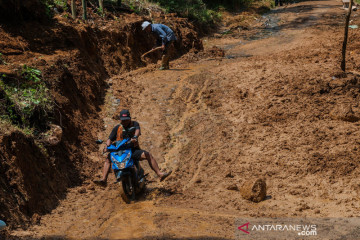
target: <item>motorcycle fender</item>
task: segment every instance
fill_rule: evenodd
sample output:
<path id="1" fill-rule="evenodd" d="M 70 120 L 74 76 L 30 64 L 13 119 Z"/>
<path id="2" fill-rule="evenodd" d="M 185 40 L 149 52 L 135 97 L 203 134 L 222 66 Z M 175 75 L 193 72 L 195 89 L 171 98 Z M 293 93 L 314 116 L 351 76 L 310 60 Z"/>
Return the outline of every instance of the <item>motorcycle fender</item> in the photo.
<path id="1" fill-rule="evenodd" d="M 117 181 L 121 181 L 123 177 L 128 176 L 131 174 L 130 171 L 126 171 L 120 170 L 115 173 L 115 174 Z"/>

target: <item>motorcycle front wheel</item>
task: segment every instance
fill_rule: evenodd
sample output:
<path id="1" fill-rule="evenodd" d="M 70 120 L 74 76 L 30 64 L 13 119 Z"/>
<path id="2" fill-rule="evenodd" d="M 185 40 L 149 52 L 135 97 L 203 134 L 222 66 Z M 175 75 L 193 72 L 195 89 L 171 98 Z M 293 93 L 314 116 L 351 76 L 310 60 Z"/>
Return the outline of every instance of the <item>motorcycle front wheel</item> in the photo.
<path id="1" fill-rule="evenodd" d="M 119 185 L 120 195 L 124 202 L 128 204 L 131 203 L 131 202 L 135 196 L 135 191 L 134 186 L 132 183 L 131 177 L 129 176 L 130 177 L 126 177 L 119 182 Z"/>

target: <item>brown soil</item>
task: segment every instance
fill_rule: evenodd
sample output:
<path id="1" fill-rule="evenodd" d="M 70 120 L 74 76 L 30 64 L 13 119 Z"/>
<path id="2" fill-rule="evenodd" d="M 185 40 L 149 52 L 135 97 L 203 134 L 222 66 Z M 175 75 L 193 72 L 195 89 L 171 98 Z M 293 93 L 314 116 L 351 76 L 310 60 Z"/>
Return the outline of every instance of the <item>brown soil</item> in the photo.
<path id="1" fill-rule="evenodd" d="M 90 182 L 94 176 L 88 175 L 82 186 L 71 188 L 66 196 L 52 212 L 42 217 L 39 224 L 26 231 L 18 230 L 12 232 L 12 236 L 20 239 L 233 239 L 235 230 L 234 221 L 237 217 L 278 217 L 282 216 L 345 217 L 358 216 L 360 208 L 359 202 L 358 163 L 360 130 L 358 121 L 348 121 L 348 116 L 359 116 L 360 108 L 359 66 L 360 52 L 356 41 L 360 35 L 359 30 L 350 30 L 347 74 L 339 74 L 339 60 L 342 41 L 344 14 L 339 1 L 308 1 L 273 10 L 258 28 L 232 35 L 205 39 L 205 49 L 216 47 L 225 49 L 225 59 L 217 55 L 198 59 L 194 51 L 173 62 L 169 71 L 155 71 L 154 65 L 114 76 L 108 80 L 109 87 L 99 115 L 87 129 L 93 137 L 105 139 L 116 122 L 119 109 L 128 108 L 142 127 L 141 146 L 154 154 L 163 169 L 173 169 L 173 174 L 164 182 L 160 183 L 144 161 L 143 165 L 150 176 L 146 194 L 134 204 L 126 205 L 121 201 L 115 183 L 104 189 L 95 186 Z M 242 198 L 238 188 L 249 179 L 266 178 L 267 195 L 265 201 L 254 203 Z M 102 159 L 100 149 L 90 144 L 87 148 L 91 164 L 95 164 L 100 176 Z M 269 30 L 267 21 L 275 18 L 278 26 Z M 354 14 L 352 24 L 360 24 L 359 16 Z"/>

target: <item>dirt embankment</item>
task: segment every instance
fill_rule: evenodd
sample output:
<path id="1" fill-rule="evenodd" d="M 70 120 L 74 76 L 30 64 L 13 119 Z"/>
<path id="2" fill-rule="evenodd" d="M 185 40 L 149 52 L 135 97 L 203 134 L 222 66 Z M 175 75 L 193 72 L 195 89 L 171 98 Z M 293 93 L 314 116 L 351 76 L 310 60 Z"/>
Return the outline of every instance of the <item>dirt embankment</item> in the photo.
<path id="1" fill-rule="evenodd" d="M 0 73 L 12 74 L 24 64 L 43 70 L 43 78 L 51 92 L 55 106 L 52 116 L 52 122 L 63 129 L 62 141 L 54 146 L 40 146 L 35 138 L 25 135 L 20 131 L 2 126 L 0 132 L 0 187 L 5 190 L 0 192 L 0 218 L 13 226 L 19 225 L 25 226 L 31 218 L 35 222 L 39 221 L 38 215 L 51 211 L 65 195 L 68 187 L 78 184 L 87 176 L 91 175 L 95 165 L 89 158 L 88 154 L 96 148 L 94 140 L 96 136 L 93 130 L 102 126 L 102 120 L 98 116 L 107 87 L 106 81 L 110 76 L 145 65 L 140 59 L 140 55 L 153 47 L 154 39 L 145 35 L 141 28 L 143 18 L 134 14 L 125 14 L 115 20 L 98 20 L 94 19 L 85 24 L 58 16 L 52 22 L 42 23 L 34 20 L 19 23 L 5 22 L 0 28 L 0 50 L 3 59 L 7 64 L 0 65 Z M 160 15 L 154 19 L 172 27 L 175 31 L 179 40 L 176 45 L 179 55 L 193 49 L 202 50 L 202 44 L 194 30 L 194 26 L 185 19 Z M 29 10 L 25 7 L 13 9 L 12 15 L 25 10 L 27 15 Z M 16 0 L 10 2 L 16 5 Z"/>

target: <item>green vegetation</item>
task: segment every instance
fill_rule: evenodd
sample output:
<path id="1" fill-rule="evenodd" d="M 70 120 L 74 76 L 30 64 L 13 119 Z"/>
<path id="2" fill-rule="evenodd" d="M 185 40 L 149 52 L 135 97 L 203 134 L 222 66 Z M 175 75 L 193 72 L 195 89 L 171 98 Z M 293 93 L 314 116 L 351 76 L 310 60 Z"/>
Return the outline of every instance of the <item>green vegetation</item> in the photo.
<path id="1" fill-rule="evenodd" d="M 125 1 L 117 0 L 82 0 L 83 11 L 82 18 L 87 20 L 87 15 L 85 6 L 87 1 L 88 1 L 98 15 L 104 16 L 104 3 L 119 6 L 126 5 L 136 13 L 139 14 L 147 12 L 149 8 L 157 7 L 162 9 L 167 13 L 176 13 L 180 16 L 188 18 L 191 20 L 196 21 L 202 24 L 212 24 L 220 20 L 221 14 L 220 12 L 224 10 L 231 11 L 238 11 L 242 9 L 245 9 L 252 5 L 255 1 L 259 2 L 259 0 L 123 0 Z M 75 1 L 73 0 L 69 2 L 69 7 L 67 0 L 39 0 L 43 2 L 46 7 L 46 11 L 49 16 L 53 14 L 55 6 L 60 12 L 64 11 L 72 14 L 72 17 L 75 18 Z M 264 0 L 268 2 L 273 0 Z"/>
<path id="2" fill-rule="evenodd" d="M 59 7 L 65 11 L 68 11 L 67 1 L 65 0 L 54 0 L 54 3 L 55 7 Z"/>
<path id="3" fill-rule="evenodd" d="M 51 18 L 53 17 L 53 9 L 52 11 L 54 4 L 53 6 L 53 1 L 49 0 L 41 0 L 41 1 L 45 7 L 45 12 L 48 17 Z"/>
<path id="4" fill-rule="evenodd" d="M 125 0 L 124 3 L 126 3 L 129 7 L 132 10 L 136 13 L 139 14 L 141 11 L 143 7 L 141 3 L 141 2 L 134 0 Z"/>
<path id="5" fill-rule="evenodd" d="M 53 9 L 56 8 L 61 11 L 67 12 L 68 10 L 67 1 L 65 0 L 40 0 L 43 4 L 45 7 L 45 12 L 48 17 L 51 18 L 53 17 L 54 11 Z"/>
<path id="6" fill-rule="evenodd" d="M 153 3 L 157 3 L 167 11 L 165 12 L 174 12 L 184 17 L 190 18 L 190 19 L 199 21 L 201 23 L 211 23 L 215 22 L 220 18 L 220 14 L 216 11 L 212 9 L 208 8 L 208 6 L 201 0 L 152 0 Z"/>
<path id="7" fill-rule="evenodd" d="M 271 0 L 149 0 L 153 3 L 159 4 L 166 12 L 174 12 L 181 16 L 197 21 L 201 23 L 210 24 L 217 22 L 221 16 L 221 12 L 225 10 L 230 12 L 239 11 L 250 7 L 255 5 L 259 6 L 263 5 L 270 6 L 269 2 L 274 2 Z"/>
<path id="8" fill-rule="evenodd" d="M 53 103 L 50 96 L 49 91 L 42 79 L 42 75 L 40 70 L 24 65 L 23 65 L 16 75 L 11 77 L 4 74 L 0 76 L 0 102 L 3 102 L 0 106 L 0 117 L 2 120 L 6 120 L 24 129 L 42 129 L 46 127 L 47 120 L 49 119 L 52 114 L 53 107 Z"/>
<path id="9" fill-rule="evenodd" d="M 103 14 L 104 8 L 103 4 L 103 0 L 99 0 L 99 9 L 101 13 L 102 14 Z"/>

